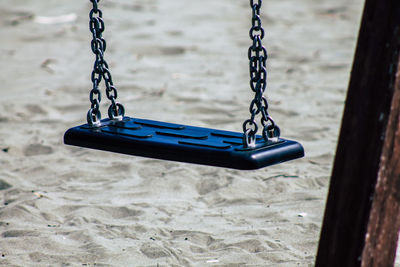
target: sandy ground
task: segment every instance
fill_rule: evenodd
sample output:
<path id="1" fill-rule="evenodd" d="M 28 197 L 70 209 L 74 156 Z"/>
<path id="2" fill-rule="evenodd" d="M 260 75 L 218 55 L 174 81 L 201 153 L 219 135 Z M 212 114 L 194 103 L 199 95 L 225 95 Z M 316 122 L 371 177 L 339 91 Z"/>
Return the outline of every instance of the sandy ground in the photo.
<path id="1" fill-rule="evenodd" d="M 85 122 L 90 84 L 89 75 L 94 59 L 89 47 L 88 15 L 89 1 L 67 0 L 1 0 L 0 5 L 0 150 L 0 266 L 297 266 L 312 266 L 315 257 L 331 169 L 362 7 L 362 0 L 317 1 L 309 0 L 265 0 L 263 8 L 263 20 L 267 33 L 264 43 L 271 54 L 268 63 L 270 112 L 282 129 L 283 136 L 300 141 L 306 149 L 306 158 L 256 171 L 240 171 L 134 157 L 67 146 L 62 143 L 64 130 Z M 106 22 L 105 36 L 109 44 L 106 56 L 119 92 L 119 100 L 124 103 L 130 116 L 239 131 L 242 123 L 248 116 L 248 106 L 252 96 L 248 84 L 247 49 L 249 45 L 250 8 L 247 1 L 111 0 L 101 2 Z M 105 116 L 107 103 L 103 101 L 103 112 Z"/>

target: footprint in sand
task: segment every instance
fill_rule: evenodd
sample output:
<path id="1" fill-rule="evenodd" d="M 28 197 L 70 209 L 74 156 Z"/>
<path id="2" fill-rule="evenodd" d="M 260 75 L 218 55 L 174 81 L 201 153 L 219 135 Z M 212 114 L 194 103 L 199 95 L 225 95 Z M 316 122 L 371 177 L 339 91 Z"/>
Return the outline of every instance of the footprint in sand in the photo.
<path id="1" fill-rule="evenodd" d="M 173 46 L 169 47 L 161 47 L 160 50 L 163 55 L 181 55 L 185 53 L 186 51 L 187 50 L 183 47 L 177 46 Z"/>
<path id="2" fill-rule="evenodd" d="M 229 186 L 232 182 L 232 177 L 215 177 L 211 179 L 204 179 L 199 182 L 196 184 L 196 188 L 197 192 L 201 195 L 205 195 L 209 193 L 217 190 L 221 188 Z"/>
<path id="3" fill-rule="evenodd" d="M 170 253 L 161 247 L 158 246 L 154 244 L 148 243 L 144 243 L 140 249 L 141 252 L 147 257 L 151 259 L 155 259 L 159 258 L 166 257 L 170 256 Z"/>
<path id="4" fill-rule="evenodd" d="M 11 230 L 3 232 L 1 236 L 4 238 L 10 238 L 21 237 L 34 236 L 38 236 L 39 234 L 39 233 L 35 231 L 25 230 Z"/>
<path id="5" fill-rule="evenodd" d="M 46 115 L 47 113 L 41 106 L 33 104 L 28 104 L 27 106 L 26 104 L 26 108 L 31 114 L 35 115 L 39 114 L 40 115 Z"/>
<path id="6" fill-rule="evenodd" d="M 53 153 L 53 149 L 51 147 L 40 144 L 31 144 L 25 148 L 24 151 L 24 155 L 26 156 L 45 155 L 51 154 Z"/>
<path id="7" fill-rule="evenodd" d="M 0 179 L 0 191 L 3 190 L 5 190 L 12 187 L 11 185 Z"/>
<path id="8" fill-rule="evenodd" d="M 246 251 L 250 253 L 257 253 L 265 251 L 266 249 L 259 240 L 253 239 L 249 239 L 251 240 L 247 240 L 229 245 L 229 246 L 233 247 L 237 247 Z"/>
<path id="9" fill-rule="evenodd" d="M 197 183 L 196 187 L 197 191 L 200 195 L 204 195 L 217 190 L 222 187 L 222 186 L 212 179 L 206 179 L 208 180 L 203 180 L 198 183 Z"/>

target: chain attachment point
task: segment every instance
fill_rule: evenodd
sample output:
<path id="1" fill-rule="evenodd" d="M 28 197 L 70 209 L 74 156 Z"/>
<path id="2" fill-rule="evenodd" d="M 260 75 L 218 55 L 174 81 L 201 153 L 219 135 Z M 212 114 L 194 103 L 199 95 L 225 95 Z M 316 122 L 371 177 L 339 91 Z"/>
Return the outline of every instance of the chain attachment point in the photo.
<path id="1" fill-rule="evenodd" d="M 108 111 L 108 115 L 111 120 L 116 120 L 120 121 L 123 120 L 125 113 L 125 109 L 123 105 L 117 102 L 113 99 L 112 104 L 109 106 Z"/>
<path id="2" fill-rule="evenodd" d="M 248 130 L 244 132 L 243 139 L 243 146 L 246 148 L 251 148 L 255 147 L 256 140 L 256 136 L 251 134 L 251 129 L 248 129 Z"/>
<path id="3" fill-rule="evenodd" d="M 101 114 L 99 109 L 92 108 L 88 110 L 87 117 L 87 121 L 89 125 L 89 126 L 93 127 L 97 127 L 101 126 Z"/>
<path id="4" fill-rule="evenodd" d="M 267 115 L 265 120 L 264 116 L 261 120 L 263 127 L 263 137 L 265 141 L 268 141 L 269 140 L 273 142 L 277 142 L 279 140 L 280 134 L 280 129 L 275 123 L 271 116 Z"/>
<path id="5" fill-rule="evenodd" d="M 279 141 L 280 133 L 280 128 L 278 126 L 272 127 L 268 126 L 270 127 L 264 127 L 263 132 L 263 136 L 264 140 L 269 140 L 273 142 L 277 142 Z"/>

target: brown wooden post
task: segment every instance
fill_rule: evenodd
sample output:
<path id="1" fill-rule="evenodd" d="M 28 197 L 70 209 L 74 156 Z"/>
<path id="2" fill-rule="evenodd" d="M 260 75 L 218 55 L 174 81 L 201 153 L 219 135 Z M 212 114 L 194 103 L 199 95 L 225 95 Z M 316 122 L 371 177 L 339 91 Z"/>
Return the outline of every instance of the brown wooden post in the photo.
<path id="1" fill-rule="evenodd" d="M 400 0 L 366 0 L 352 73 L 334 165 L 316 262 L 316 267 L 385 266 L 392 266 L 394 259 L 400 222 L 400 122 L 400 81 L 399 62 L 400 40 Z"/>
<path id="2" fill-rule="evenodd" d="M 394 98 L 393 96 L 390 116 L 386 134 L 378 177 L 368 228 L 362 260 L 362 267 L 383 266 L 390 266 L 395 261 L 395 253 L 397 248 L 398 232 L 400 228 L 400 69 L 398 69 L 396 77 Z"/>

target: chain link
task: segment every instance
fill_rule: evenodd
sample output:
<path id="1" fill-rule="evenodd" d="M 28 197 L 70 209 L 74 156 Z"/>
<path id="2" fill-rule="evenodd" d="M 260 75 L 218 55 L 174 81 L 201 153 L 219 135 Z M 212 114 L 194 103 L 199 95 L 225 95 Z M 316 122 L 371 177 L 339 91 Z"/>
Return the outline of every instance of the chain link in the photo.
<path id="1" fill-rule="evenodd" d="M 91 42 L 91 49 L 95 56 L 96 57 L 91 75 L 91 80 L 93 84 L 92 90 L 90 91 L 89 98 L 91 103 L 91 107 L 87 114 L 87 120 L 89 125 L 96 126 L 100 126 L 101 114 L 100 110 L 101 94 L 99 87 L 100 83 L 104 79 L 106 90 L 106 96 L 111 102 L 108 112 L 109 118 L 115 120 L 120 120 L 123 118 L 125 111 L 124 106 L 116 101 L 118 95 L 117 90 L 113 83 L 112 76 L 104 56 L 107 46 L 106 42 L 102 35 L 105 29 L 102 11 L 98 7 L 99 0 L 90 0 L 93 5 L 92 9 L 89 14 L 90 21 L 89 22 L 89 28 L 93 38 Z"/>
<path id="2" fill-rule="evenodd" d="M 262 23 L 260 15 L 260 11 L 262 4 L 262 0 L 250 0 L 250 5 L 252 9 L 252 26 L 249 32 L 250 39 L 252 40 L 252 44 L 248 50 L 250 81 L 250 88 L 255 93 L 255 97 L 251 102 L 249 110 L 251 115 L 250 119 L 246 120 L 243 124 L 243 145 L 246 147 L 251 147 L 255 146 L 256 138 L 256 134 L 258 130 L 258 126 L 255 118 L 260 112 L 262 115 L 261 123 L 263 127 L 263 137 L 266 141 L 270 139 L 273 141 L 278 139 L 280 135 L 280 131 L 279 128 L 268 113 L 268 103 L 266 97 L 263 96 L 267 86 L 267 76 L 266 63 L 268 56 L 266 48 L 262 44 L 262 40 L 266 34 L 262 27 Z"/>

